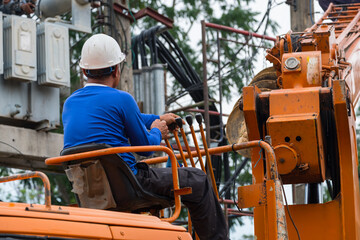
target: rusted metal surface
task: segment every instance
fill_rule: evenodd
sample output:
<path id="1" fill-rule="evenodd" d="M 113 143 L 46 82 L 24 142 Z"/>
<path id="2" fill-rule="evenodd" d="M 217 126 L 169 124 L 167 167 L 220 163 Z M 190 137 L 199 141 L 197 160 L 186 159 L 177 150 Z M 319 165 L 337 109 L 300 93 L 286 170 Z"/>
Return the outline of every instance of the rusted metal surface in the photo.
<path id="1" fill-rule="evenodd" d="M 144 16 L 148 16 L 163 24 L 169 28 L 172 28 L 173 26 L 173 20 L 165 16 L 160 14 L 153 9 L 149 7 L 147 7 L 143 9 L 134 14 L 135 19 L 140 19 L 144 17 Z"/>
<path id="2" fill-rule="evenodd" d="M 132 22 L 133 22 L 146 16 L 148 16 L 161 23 L 165 25 L 166 27 L 171 28 L 173 27 L 173 20 L 165 16 L 160 14 L 156 11 L 153 9 L 149 7 L 142 9 L 135 13 L 132 13 L 128 8 L 124 7 L 120 4 L 114 2 L 113 7 L 114 11 L 119 14 L 127 18 Z"/>
<path id="3" fill-rule="evenodd" d="M 282 240 L 287 240 L 288 238 L 287 222 L 286 219 L 284 203 L 283 198 L 283 194 L 285 194 L 282 190 L 282 184 L 280 180 L 275 180 L 274 183 L 274 187 L 276 203 L 276 214 L 277 234 L 277 239 Z"/>
<path id="4" fill-rule="evenodd" d="M 130 13 L 130 10 L 128 8 L 124 7 L 120 4 L 116 3 L 114 3 L 113 6 L 114 11 L 119 14 L 125 17 L 132 23 L 137 19 L 135 19 L 130 15 L 134 13 Z"/>
<path id="5" fill-rule="evenodd" d="M 50 182 L 48 178 L 45 174 L 41 172 L 35 171 L 36 172 L 31 172 L 23 174 L 19 174 L 5 177 L 0 178 L 0 183 L 5 182 L 13 181 L 18 180 L 22 180 L 32 178 L 39 178 L 43 181 L 44 187 L 45 193 L 44 191 L 45 197 L 45 206 L 47 210 L 50 210 L 51 208 L 51 191 Z"/>
<path id="6" fill-rule="evenodd" d="M 220 30 L 224 30 L 236 33 L 241 34 L 245 36 L 249 36 L 253 37 L 258 38 L 269 40 L 275 42 L 276 40 L 276 38 L 270 37 L 268 36 L 255 33 L 243 30 L 237 29 L 230 27 L 222 25 L 211 23 L 205 22 L 205 26 L 208 27 Z"/>
<path id="7" fill-rule="evenodd" d="M 210 129 L 209 108 L 209 97 L 207 79 L 207 55 L 206 34 L 206 23 L 203 19 L 201 22 L 202 43 L 202 53 L 203 81 L 203 89 L 204 109 L 204 115 L 206 134 L 206 143 L 210 145 Z"/>

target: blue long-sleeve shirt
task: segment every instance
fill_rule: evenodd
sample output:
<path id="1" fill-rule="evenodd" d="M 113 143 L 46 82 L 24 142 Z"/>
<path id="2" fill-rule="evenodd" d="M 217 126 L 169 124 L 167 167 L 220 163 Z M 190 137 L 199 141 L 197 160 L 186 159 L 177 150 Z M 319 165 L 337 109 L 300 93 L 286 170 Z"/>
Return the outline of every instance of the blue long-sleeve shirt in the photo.
<path id="1" fill-rule="evenodd" d="M 159 119 L 159 116 L 155 115 L 141 113 L 134 99 L 129 93 L 102 85 L 90 85 L 76 91 L 65 101 L 62 117 L 64 128 L 64 148 L 67 148 L 88 143 L 103 143 L 108 144 L 114 147 L 123 146 L 159 145 L 161 141 L 161 133 L 158 128 L 154 128 L 149 131 L 151 125 L 154 120 Z M 135 166 L 136 161 L 134 156 L 130 153 L 122 153 L 121 156 L 128 164 L 135 174 L 138 172 Z M 139 155 L 148 156 L 152 152 L 143 152 Z"/>

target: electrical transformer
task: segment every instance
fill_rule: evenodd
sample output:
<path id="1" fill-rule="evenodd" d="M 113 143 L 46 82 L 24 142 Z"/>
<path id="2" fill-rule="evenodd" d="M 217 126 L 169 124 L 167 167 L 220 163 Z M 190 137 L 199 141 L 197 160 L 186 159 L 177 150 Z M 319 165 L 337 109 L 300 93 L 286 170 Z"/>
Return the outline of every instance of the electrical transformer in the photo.
<path id="1" fill-rule="evenodd" d="M 53 86 L 59 87 L 60 86 L 65 86 L 70 87 L 70 71 L 69 60 L 69 36 L 67 28 L 58 24 L 55 24 L 46 22 L 38 25 L 37 34 L 38 74 L 38 82 L 40 85 Z"/>
<path id="2" fill-rule="evenodd" d="M 164 68 L 162 64 L 156 64 L 151 67 L 152 68 L 151 89 L 153 95 L 151 99 L 151 103 L 152 107 L 151 112 L 158 115 L 162 115 L 164 113 L 165 105 L 165 93 L 164 72 Z"/>
<path id="3" fill-rule="evenodd" d="M 143 113 L 150 113 L 160 115 L 164 114 L 165 104 L 165 92 L 164 73 L 164 69 L 163 65 L 159 64 L 155 64 L 149 67 L 144 67 L 141 69 L 135 69 L 133 73 L 134 82 L 134 86 L 135 100 L 140 103 L 140 108 Z"/>
<path id="4" fill-rule="evenodd" d="M 3 25 L 4 31 L 3 30 L 4 38 L 4 80 L 37 81 L 36 47 L 36 23 L 33 19 L 10 15 L 5 17 Z"/>

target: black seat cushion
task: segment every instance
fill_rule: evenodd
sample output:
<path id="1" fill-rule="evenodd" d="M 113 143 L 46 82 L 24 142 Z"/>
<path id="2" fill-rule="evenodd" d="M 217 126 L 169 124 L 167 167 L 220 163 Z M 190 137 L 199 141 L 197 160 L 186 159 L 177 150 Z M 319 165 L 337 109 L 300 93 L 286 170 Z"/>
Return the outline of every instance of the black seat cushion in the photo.
<path id="1" fill-rule="evenodd" d="M 106 174 L 117 207 L 109 210 L 138 212 L 142 211 L 146 211 L 150 209 L 161 209 L 172 206 L 173 204 L 172 200 L 168 197 L 156 195 L 143 189 L 127 163 L 117 154 L 107 155 L 91 158 L 100 160 Z M 60 155 L 67 155 L 84 152 L 103 149 L 112 147 L 106 144 L 91 143 L 68 148 L 63 150 Z M 91 159 L 81 159 L 73 161 L 67 162 L 65 166 L 66 167 L 73 164 L 77 164 Z"/>

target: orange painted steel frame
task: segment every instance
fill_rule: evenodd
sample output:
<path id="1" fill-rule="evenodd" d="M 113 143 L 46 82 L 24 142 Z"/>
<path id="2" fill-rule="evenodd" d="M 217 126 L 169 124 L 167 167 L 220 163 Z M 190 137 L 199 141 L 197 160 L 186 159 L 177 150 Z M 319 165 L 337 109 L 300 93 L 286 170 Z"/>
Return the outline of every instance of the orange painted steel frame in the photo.
<path id="1" fill-rule="evenodd" d="M 299 232 L 302 240 L 319 239 L 349 239 L 360 240 L 360 205 L 359 182 L 357 170 L 358 168 L 358 161 L 356 141 L 355 120 L 355 113 L 351 105 L 351 115 L 349 117 L 346 99 L 346 91 L 345 81 L 333 81 L 332 94 L 336 128 L 336 136 L 331 136 L 337 138 L 339 159 L 341 190 L 337 197 L 332 201 L 322 204 L 289 205 L 289 212 L 286 209 L 287 224 L 289 239 L 298 239 L 296 231 L 290 220 L 289 213 L 290 213 Z M 245 188 L 239 188 L 239 207 L 255 207 L 254 212 L 254 216 L 255 234 L 258 239 L 279 239 L 270 237 L 269 233 L 272 229 L 276 221 L 275 218 L 270 219 L 268 214 L 270 205 L 269 202 L 268 182 L 263 180 L 267 177 L 263 174 L 268 167 L 264 166 L 262 160 L 258 161 L 259 157 L 259 151 L 253 151 L 252 156 L 252 170 L 255 187 L 247 186 Z M 271 95 L 271 93 L 262 94 L 252 87 L 247 87 L 243 89 L 244 99 L 244 108 L 245 118 L 250 117 L 257 111 L 255 103 L 248 100 Z M 257 121 L 247 121 L 248 129 L 254 131 L 249 131 L 249 139 L 259 138 L 259 126 Z M 276 90 L 277 94 L 282 91 L 286 94 L 290 90 Z M 311 88 L 307 91 L 314 91 Z"/>
<path id="2" fill-rule="evenodd" d="M 58 212 L 52 211 L 30 211 L 29 204 L 23 203 L 14 203 L 0 202 L 0 234 L 15 234 L 29 236 L 38 236 L 59 237 L 74 239 L 147 239 L 151 240 L 166 239 L 173 239 L 190 240 L 191 236 L 187 233 L 185 228 L 178 226 L 174 226 L 155 217 L 142 214 L 133 214 L 110 211 L 99 210 L 84 208 L 71 207 L 61 206 L 61 211 L 68 214 L 61 214 L 60 209 Z M 39 209 L 43 208 L 43 205 L 33 204 L 33 208 Z M 52 208 L 59 207 L 60 206 L 52 206 Z"/>
<path id="3" fill-rule="evenodd" d="M 5 177 L 0 178 L 0 183 L 1 183 L 18 180 L 22 180 L 32 178 L 39 178 L 43 181 L 45 192 L 45 208 L 49 210 L 51 209 L 51 193 L 50 182 L 48 178 L 44 173 L 35 171 L 37 172 L 32 172 L 23 174 L 19 174 Z"/>
<path id="4" fill-rule="evenodd" d="M 247 127 L 249 140 L 259 139 L 269 134 L 274 141 L 273 145 L 275 149 L 279 146 L 287 146 L 288 154 L 279 153 L 289 161 L 296 161 L 294 170 L 287 168 L 281 170 L 285 172 L 290 171 L 290 174 L 280 176 L 289 183 L 302 182 L 321 182 L 328 178 L 324 172 L 327 162 L 323 160 L 326 155 L 323 151 L 330 151 L 338 165 L 339 175 L 338 180 L 340 184 L 339 192 L 332 201 L 326 203 L 290 205 L 286 211 L 286 217 L 289 239 L 299 239 L 294 226 L 298 229 L 301 240 L 326 239 L 360 240 L 360 200 L 354 106 L 360 95 L 360 50 L 360 4 L 335 6 L 331 4 L 323 17 L 312 27 L 302 34 L 301 44 L 302 52 L 292 53 L 284 48 L 284 41 L 291 46 L 291 39 L 289 34 L 284 38 L 279 39 L 274 48 L 268 51 L 267 59 L 273 63 L 278 72 L 278 85 L 286 89 L 275 90 L 262 94 L 257 87 L 243 87 L 243 109 Z M 255 238 L 263 240 L 270 239 L 282 239 L 269 235 L 276 219 L 269 218 L 269 208 L 275 208 L 269 202 L 269 195 L 265 173 L 269 172 L 267 167 L 259 158 L 258 151 L 252 151 L 252 163 L 253 185 L 239 188 L 239 206 L 255 207 L 254 212 Z M 311 137 L 315 146 L 302 147 L 288 139 L 282 139 L 278 136 L 290 136 L 304 126 L 291 124 L 294 119 L 300 122 L 306 122 L 313 121 L 315 127 L 302 132 L 304 136 L 298 140 Z M 328 138 L 332 138 L 335 143 L 332 149 L 323 149 L 322 142 L 326 140 L 325 130 L 321 125 L 329 119 L 322 119 L 321 112 L 324 107 L 331 113 L 331 117 L 334 121 L 334 130 Z M 284 61 L 291 57 L 297 59 L 300 64 L 292 70 L 285 69 Z M 312 56 L 318 58 L 310 69 L 315 75 L 304 74 L 299 72 L 309 69 L 309 60 Z M 303 168 L 304 171 L 296 173 L 303 163 L 307 163 L 309 168 Z M 334 22 L 323 22 L 330 18 Z M 279 119 L 275 123 L 270 117 Z M 284 125 L 271 125 L 278 122 Z M 290 214 L 295 223 L 291 223 Z M 304 178 L 301 174 L 309 175 Z M 300 126 L 296 130 L 294 126 Z M 346 58 L 349 62 L 342 60 Z"/>

